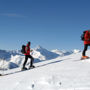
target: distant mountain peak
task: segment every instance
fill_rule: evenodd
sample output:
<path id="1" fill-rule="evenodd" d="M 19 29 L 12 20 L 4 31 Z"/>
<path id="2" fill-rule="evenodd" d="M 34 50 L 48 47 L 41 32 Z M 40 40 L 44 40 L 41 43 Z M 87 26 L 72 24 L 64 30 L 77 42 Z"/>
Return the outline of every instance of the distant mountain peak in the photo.
<path id="1" fill-rule="evenodd" d="M 35 49 L 41 49 L 42 48 L 39 44 Z"/>
<path id="2" fill-rule="evenodd" d="M 76 49 L 75 50 L 74 48 L 73 53 L 77 53 L 82 52 L 80 50 Z"/>
<path id="3" fill-rule="evenodd" d="M 43 47 L 39 45 L 37 46 L 36 46 L 35 50 L 37 51 L 40 50 L 38 51 L 44 50 L 48 50 L 44 48 Z"/>

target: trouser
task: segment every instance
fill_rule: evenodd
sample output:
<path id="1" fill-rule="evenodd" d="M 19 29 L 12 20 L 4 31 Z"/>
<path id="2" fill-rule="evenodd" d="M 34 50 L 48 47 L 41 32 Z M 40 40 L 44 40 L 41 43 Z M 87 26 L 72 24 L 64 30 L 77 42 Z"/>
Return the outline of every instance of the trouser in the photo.
<path id="1" fill-rule="evenodd" d="M 85 44 L 84 47 L 84 49 L 82 53 L 83 56 L 86 56 L 86 52 L 88 48 L 89 45 L 90 47 L 90 44 Z"/>
<path id="2" fill-rule="evenodd" d="M 30 55 L 25 55 L 25 60 L 23 65 L 23 69 L 24 68 L 27 62 L 28 58 L 32 59 L 31 60 L 30 63 L 30 67 L 33 66 L 34 58 Z"/>

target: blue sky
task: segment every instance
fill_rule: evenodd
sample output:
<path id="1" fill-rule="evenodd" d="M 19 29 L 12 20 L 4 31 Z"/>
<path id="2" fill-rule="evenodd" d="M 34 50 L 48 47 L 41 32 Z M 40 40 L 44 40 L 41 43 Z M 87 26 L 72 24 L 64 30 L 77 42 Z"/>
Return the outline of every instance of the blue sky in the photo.
<path id="1" fill-rule="evenodd" d="M 41 45 L 41 46 L 50 50 L 55 49 L 67 50 L 78 49 L 83 49 L 83 43 L 80 39 L 81 33 L 85 30 L 90 29 L 90 0 L 0 0 L 0 49 L 10 50 L 15 49 L 20 49 L 22 44 L 26 44 L 28 42 L 26 41 L 31 41 L 32 45 L 31 44 L 31 48 L 35 48 L 37 45 Z"/>

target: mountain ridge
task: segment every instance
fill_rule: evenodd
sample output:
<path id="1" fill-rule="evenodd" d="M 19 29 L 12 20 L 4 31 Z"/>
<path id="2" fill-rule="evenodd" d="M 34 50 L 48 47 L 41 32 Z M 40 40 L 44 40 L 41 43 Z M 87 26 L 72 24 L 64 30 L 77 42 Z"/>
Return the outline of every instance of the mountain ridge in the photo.
<path id="1" fill-rule="evenodd" d="M 25 58 L 23 54 L 21 54 L 20 50 L 13 50 L 9 51 L 5 50 L 0 50 L 0 68 L 2 69 L 4 67 L 4 69 L 11 69 L 19 67 L 22 67 L 23 61 L 24 63 L 24 58 Z M 61 51 L 56 49 L 57 50 L 52 50 L 50 51 L 44 48 L 39 45 L 38 47 L 37 45 L 37 47 L 33 49 L 33 53 L 32 51 L 31 54 L 34 58 L 34 60 L 35 58 L 34 63 L 38 63 L 39 62 L 53 59 L 64 56 L 69 55 L 75 53 L 79 53 L 80 51 L 75 49 L 75 51 L 64 51 L 66 50 Z M 28 59 L 27 65 L 29 65 L 29 61 Z M 4 66 L 3 64 L 3 59 L 4 61 Z"/>

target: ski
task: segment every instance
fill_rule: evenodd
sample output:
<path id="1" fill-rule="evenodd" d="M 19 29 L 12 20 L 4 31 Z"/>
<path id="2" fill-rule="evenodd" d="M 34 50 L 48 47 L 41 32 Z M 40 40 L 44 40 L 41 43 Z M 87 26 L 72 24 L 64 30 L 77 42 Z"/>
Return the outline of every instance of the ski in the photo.
<path id="1" fill-rule="evenodd" d="M 21 69 L 21 71 L 24 71 L 36 68 L 37 67 L 31 67 L 29 68 Z"/>

